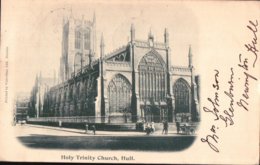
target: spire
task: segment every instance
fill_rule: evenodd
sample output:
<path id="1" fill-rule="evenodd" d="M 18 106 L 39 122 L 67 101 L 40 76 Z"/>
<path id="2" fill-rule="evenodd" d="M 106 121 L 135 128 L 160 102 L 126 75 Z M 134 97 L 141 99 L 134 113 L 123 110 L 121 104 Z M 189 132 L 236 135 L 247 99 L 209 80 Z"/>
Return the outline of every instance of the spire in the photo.
<path id="1" fill-rule="evenodd" d="M 65 22 L 65 18 L 63 14 L 63 21 L 62 19 L 63 25 L 64 27 Z"/>
<path id="2" fill-rule="evenodd" d="M 40 70 L 40 80 L 42 80 L 42 72 Z"/>
<path id="3" fill-rule="evenodd" d="M 35 84 L 38 84 L 39 79 L 38 72 L 36 75 Z"/>
<path id="4" fill-rule="evenodd" d="M 56 85 L 56 70 L 54 68 L 53 72 L 54 70 L 53 75 L 54 76 L 53 79 L 54 85 Z"/>
<path id="5" fill-rule="evenodd" d="M 169 48 L 169 35 L 168 30 L 169 29 L 165 28 L 164 37 L 164 42 L 167 48 L 168 46 Z"/>
<path id="6" fill-rule="evenodd" d="M 134 41 L 135 39 L 135 28 L 133 22 L 131 25 L 131 31 L 130 29 L 131 35 L 131 41 Z"/>
<path id="7" fill-rule="evenodd" d="M 92 54 L 94 58 L 96 51 L 96 15 L 94 10 L 93 16 L 93 20 L 92 24 L 93 28 L 92 31 L 93 29 L 92 34 L 92 41 L 91 39 L 92 47 Z"/>
<path id="8" fill-rule="evenodd" d="M 86 21 L 85 20 L 85 16 L 86 15 L 82 14 L 81 21 L 81 26 L 85 26 L 84 25 Z M 82 49 L 84 49 L 84 46 L 82 46 Z M 84 36 L 83 39 L 84 41 Z M 83 45 L 84 45 L 84 44 L 83 43 Z"/>
<path id="9" fill-rule="evenodd" d="M 72 19 L 73 19 L 72 7 L 70 7 L 69 20 Z"/>
<path id="10" fill-rule="evenodd" d="M 193 67 L 192 60 L 192 52 L 191 45 L 189 45 L 189 55 L 188 53 L 189 59 L 189 68 L 192 68 Z"/>
<path id="11" fill-rule="evenodd" d="M 152 33 L 151 28 L 150 29 L 150 33 L 149 31 L 148 39 L 152 39 L 153 41 L 154 37 Z"/>
<path id="12" fill-rule="evenodd" d="M 105 46 L 104 41 L 103 34 L 102 32 L 101 39 L 100 48 L 101 52 L 100 50 L 101 55 L 100 53 L 101 57 L 101 59 L 104 55 L 104 48 Z"/>
<path id="13" fill-rule="evenodd" d="M 37 84 L 41 84 L 42 80 L 42 74 L 41 70 L 39 74 L 38 72 L 38 79 Z"/>
<path id="14" fill-rule="evenodd" d="M 151 31 L 151 27 L 150 30 L 150 31 L 148 35 L 148 42 L 150 47 L 153 47 L 154 45 L 154 37 Z"/>
<path id="15" fill-rule="evenodd" d="M 96 21 L 96 15 L 94 10 L 93 17 L 93 23 L 97 22 Z"/>

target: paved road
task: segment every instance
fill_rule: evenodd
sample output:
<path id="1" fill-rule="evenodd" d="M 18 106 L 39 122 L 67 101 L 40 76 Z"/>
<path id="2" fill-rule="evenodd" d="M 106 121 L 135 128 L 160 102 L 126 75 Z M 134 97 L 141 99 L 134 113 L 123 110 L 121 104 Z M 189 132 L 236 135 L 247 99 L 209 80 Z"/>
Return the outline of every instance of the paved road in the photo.
<path id="1" fill-rule="evenodd" d="M 98 149 L 107 150 L 125 150 L 166 151 L 175 151 L 182 150 L 188 147 L 192 144 L 196 137 L 191 135 L 179 135 L 172 133 L 167 134 L 169 135 L 161 135 L 161 132 L 157 132 L 152 135 L 147 135 L 142 132 L 131 132 L 101 131 L 97 131 L 97 134 L 95 136 L 91 131 L 85 134 L 83 130 L 72 129 L 52 127 L 39 126 L 33 125 L 17 125 L 15 128 L 17 137 L 20 141 L 22 143 L 26 146 L 34 148 L 57 149 L 89 150 L 100 150 Z"/>

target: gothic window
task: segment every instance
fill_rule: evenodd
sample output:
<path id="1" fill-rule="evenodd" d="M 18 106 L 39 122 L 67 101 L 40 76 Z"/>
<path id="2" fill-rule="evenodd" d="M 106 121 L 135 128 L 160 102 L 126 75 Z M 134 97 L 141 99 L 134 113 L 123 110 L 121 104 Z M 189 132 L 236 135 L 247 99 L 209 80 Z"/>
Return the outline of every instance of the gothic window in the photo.
<path id="1" fill-rule="evenodd" d="M 66 98 L 67 100 L 66 96 L 66 92 L 67 92 L 65 88 L 63 95 L 63 102 L 66 102 Z"/>
<path id="2" fill-rule="evenodd" d="M 80 93 L 80 83 L 78 83 L 76 89 L 76 99 L 79 99 Z"/>
<path id="3" fill-rule="evenodd" d="M 53 101 L 55 105 L 56 103 L 56 96 L 54 92 L 53 97 Z"/>
<path id="4" fill-rule="evenodd" d="M 74 71 L 76 72 L 81 69 L 82 55 L 79 53 L 78 52 L 75 56 L 74 63 Z"/>
<path id="5" fill-rule="evenodd" d="M 81 49 L 81 34 L 80 30 L 76 30 L 75 33 L 75 48 L 77 49 Z"/>
<path id="6" fill-rule="evenodd" d="M 90 48 L 90 33 L 89 29 L 88 29 L 84 31 L 84 49 L 89 50 Z"/>
<path id="7" fill-rule="evenodd" d="M 189 87 L 184 79 L 178 79 L 175 84 L 173 88 L 173 91 L 175 99 L 175 105 L 176 113 L 187 113 L 189 112 L 190 98 L 190 92 Z"/>
<path id="8" fill-rule="evenodd" d="M 73 97 L 73 86 L 70 86 L 69 93 L 69 100 L 72 101 Z"/>
<path id="9" fill-rule="evenodd" d="M 151 52 L 144 56 L 141 60 L 138 68 L 139 72 L 139 88 L 140 100 L 145 101 L 150 101 L 152 100 L 156 102 L 165 101 L 166 95 L 166 75 L 165 64 L 161 62 L 157 55 Z"/>
<path id="10" fill-rule="evenodd" d="M 130 112 L 131 98 L 131 86 L 128 80 L 123 76 L 119 74 L 118 74 L 111 80 L 108 86 L 109 112 L 112 113 L 123 113 Z"/>

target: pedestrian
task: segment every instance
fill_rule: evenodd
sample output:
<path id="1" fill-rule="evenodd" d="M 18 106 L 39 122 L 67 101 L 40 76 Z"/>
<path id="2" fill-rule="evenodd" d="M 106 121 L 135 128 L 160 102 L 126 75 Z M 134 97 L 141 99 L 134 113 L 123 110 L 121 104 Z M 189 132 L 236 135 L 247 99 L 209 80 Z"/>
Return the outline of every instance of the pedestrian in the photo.
<path id="1" fill-rule="evenodd" d="M 179 134 L 180 130 L 180 124 L 177 120 L 176 124 L 177 130 L 177 134 Z"/>
<path id="2" fill-rule="evenodd" d="M 188 123 L 186 123 L 188 122 L 184 123 L 184 130 L 185 134 L 190 134 L 190 128 Z"/>
<path id="3" fill-rule="evenodd" d="M 146 133 L 148 136 L 151 132 L 151 129 L 149 123 L 147 121 L 145 128 Z"/>
<path id="4" fill-rule="evenodd" d="M 168 122 L 169 121 L 165 120 L 163 122 L 163 128 L 162 135 L 163 133 L 168 134 Z"/>
<path id="5" fill-rule="evenodd" d="M 88 124 L 86 122 L 85 128 L 85 132 L 87 135 L 88 129 Z"/>
<path id="6" fill-rule="evenodd" d="M 151 124 L 151 132 L 154 133 L 155 131 L 155 126 L 153 121 Z"/>
<path id="7" fill-rule="evenodd" d="M 162 134 L 164 133 L 165 129 L 165 122 L 167 121 L 163 120 L 162 123 L 163 123 L 163 127 Z"/>
<path id="8" fill-rule="evenodd" d="M 62 122 L 63 121 L 59 120 L 59 128 L 63 127 L 62 126 Z"/>
<path id="9" fill-rule="evenodd" d="M 96 130 L 95 125 L 92 126 L 93 133 L 95 136 Z"/>
<path id="10" fill-rule="evenodd" d="M 146 129 L 145 121 L 143 119 L 142 124 L 143 131 L 147 130 Z"/>

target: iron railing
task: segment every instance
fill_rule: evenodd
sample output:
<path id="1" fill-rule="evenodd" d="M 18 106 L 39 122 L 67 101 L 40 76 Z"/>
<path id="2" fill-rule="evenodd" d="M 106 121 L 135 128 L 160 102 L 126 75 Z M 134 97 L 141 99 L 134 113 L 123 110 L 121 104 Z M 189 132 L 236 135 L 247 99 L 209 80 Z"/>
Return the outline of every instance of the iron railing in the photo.
<path id="1" fill-rule="evenodd" d="M 73 116 L 69 117 L 44 117 L 32 118 L 28 118 L 28 121 L 33 122 L 57 122 L 62 121 L 60 122 L 75 123 L 132 123 L 133 119 L 132 121 L 133 117 L 131 116 L 103 116 L 99 117 L 93 116 Z M 138 117 L 137 120 L 141 120 L 142 122 L 142 118 L 140 117 Z"/>
<path id="2" fill-rule="evenodd" d="M 60 117 L 48 117 L 28 118 L 27 121 L 32 122 L 60 122 L 58 121 L 69 123 L 124 123 L 143 122 L 150 122 L 161 123 L 166 120 L 168 120 L 168 122 L 175 122 L 175 120 L 179 122 L 191 122 L 191 119 L 187 118 L 185 121 L 184 118 L 180 120 L 179 118 L 181 118 L 180 116 L 176 116 L 176 119 L 172 119 L 172 121 L 169 121 L 167 117 L 163 117 L 159 115 L 155 115 L 143 117 L 139 116 L 123 115 L 111 115 L 109 116 L 98 116 L 100 117 L 94 116 L 80 116 Z"/>

